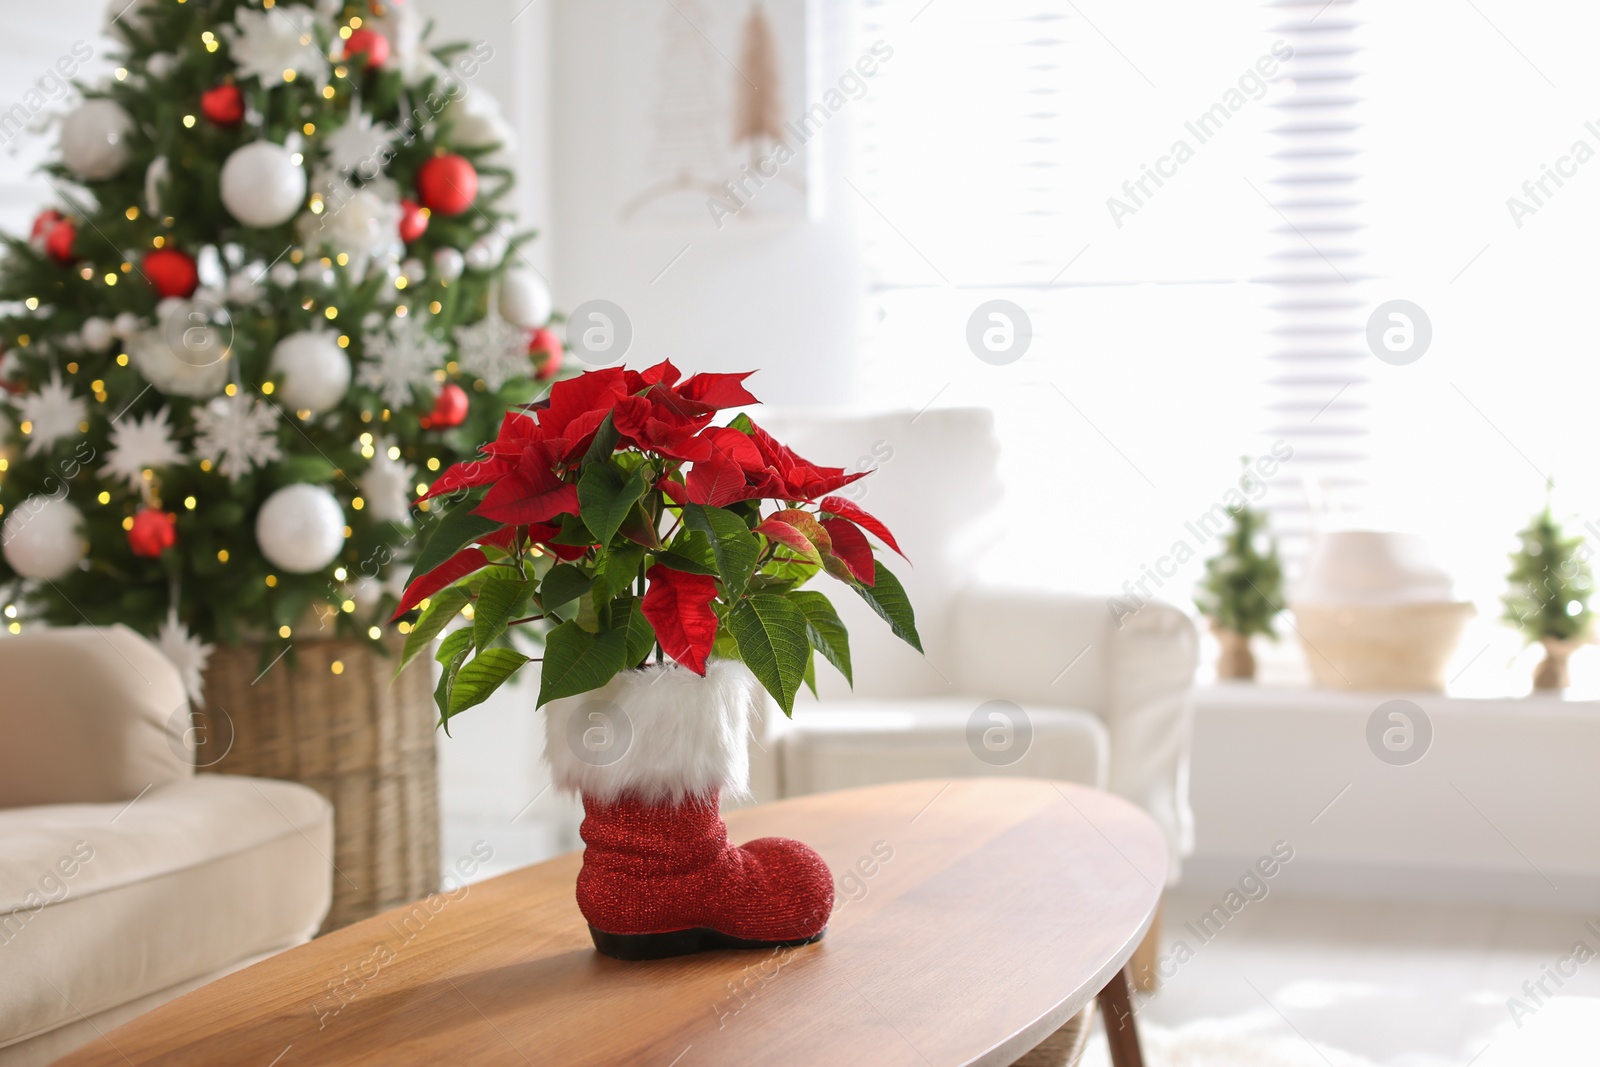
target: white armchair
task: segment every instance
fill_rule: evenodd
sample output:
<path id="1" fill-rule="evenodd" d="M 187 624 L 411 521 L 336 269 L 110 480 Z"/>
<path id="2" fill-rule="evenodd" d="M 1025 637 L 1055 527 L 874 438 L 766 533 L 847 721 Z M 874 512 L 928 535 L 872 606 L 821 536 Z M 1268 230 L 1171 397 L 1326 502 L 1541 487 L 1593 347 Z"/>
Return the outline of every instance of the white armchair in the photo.
<path id="1" fill-rule="evenodd" d="M 911 560 L 889 562 L 911 597 L 926 653 L 923 657 L 893 637 L 860 598 L 835 582 L 816 583 L 834 602 L 851 633 L 855 689 L 819 661 L 819 701 L 803 693 L 790 722 L 770 703 L 751 743 L 752 789 L 759 800 L 896 780 L 1013 775 L 1067 779 L 1108 789 L 1143 807 L 1165 831 L 1171 846 L 1170 880 L 1175 880 L 1194 837 L 1187 788 L 1191 693 L 1198 639 L 1189 618 L 1171 606 L 1153 602 L 1131 617 L 1114 620 L 1103 597 L 988 587 L 974 576 L 983 553 L 1005 549 L 997 506 L 1002 496 L 992 416 L 984 410 L 956 409 L 852 416 L 778 411 L 756 411 L 756 419 L 803 455 L 819 463 L 876 466 L 878 471 L 850 488 L 859 504 L 886 522 Z"/>
<path id="2" fill-rule="evenodd" d="M 331 890 L 332 812 L 327 802 L 304 785 L 196 772 L 188 702 L 179 674 L 152 644 L 125 627 L 42 629 L 0 639 L 0 1051 L 0 1067 L 46 1064 L 140 1013 L 249 963 L 310 939 L 328 910 Z"/>

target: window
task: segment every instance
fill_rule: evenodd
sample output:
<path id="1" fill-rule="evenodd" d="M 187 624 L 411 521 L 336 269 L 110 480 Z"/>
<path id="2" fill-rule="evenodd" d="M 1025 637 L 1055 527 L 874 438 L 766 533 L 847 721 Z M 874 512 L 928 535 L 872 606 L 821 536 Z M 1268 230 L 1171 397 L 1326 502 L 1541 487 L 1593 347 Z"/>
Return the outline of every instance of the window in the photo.
<path id="1" fill-rule="evenodd" d="M 1512 535 L 1543 500 L 1546 475 L 1555 479 L 1557 513 L 1600 534 L 1600 478 L 1595 478 L 1593 411 L 1600 384 L 1590 319 L 1600 268 L 1589 242 L 1600 208 L 1600 113 L 1582 109 L 1597 76 L 1580 45 L 1599 28 L 1600 11 L 1569 1 L 1525 11 L 1507 3 L 1153 3 L 861 0 L 861 31 L 894 47 L 864 104 L 849 177 L 858 192 L 862 260 L 870 278 L 858 394 L 875 405 L 990 404 L 1005 445 L 1012 538 L 1043 525 L 1072 544 L 1042 576 L 1030 554 L 997 550 L 982 566 L 1000 576 L 1114 591 L 1182 543 L 1207 556 L 1185 524 L 1225 498 L 1242 455 L 1261 456 L 1279 439 L 1294 447 L 1265 497 L 1292 564 L 1318 526 L 1347 523 L 1421 531 L 1485 615 L 1495 612 Z M 965 342 L 970 313 L 992 298 L 1023 307 L 1034 331 L 1025 356 L 1004 367 L 980 362 Z M 1409 366 L 1374 359 L 1365 336 L 1372 310 L 1395 298 L 1421 306 L 1433 328 L 1430 349 Z M 1201 564 L 1197 557 L 1160 585 L 1160 595 L 1185 604 Z"/>

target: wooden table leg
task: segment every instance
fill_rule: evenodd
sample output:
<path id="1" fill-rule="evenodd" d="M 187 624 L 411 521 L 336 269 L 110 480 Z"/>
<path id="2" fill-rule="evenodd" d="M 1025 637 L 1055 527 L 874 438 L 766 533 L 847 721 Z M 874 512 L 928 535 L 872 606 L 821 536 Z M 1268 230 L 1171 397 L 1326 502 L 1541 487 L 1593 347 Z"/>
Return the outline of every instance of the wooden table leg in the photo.
<path id="1" fill-rule="evenodd" d="M 1107 1037 L 1112 1067 L 1144 1067 L 1129 991 L 1131 979 L 1125 968 L 1118 972 L 1097 996 Z"/>

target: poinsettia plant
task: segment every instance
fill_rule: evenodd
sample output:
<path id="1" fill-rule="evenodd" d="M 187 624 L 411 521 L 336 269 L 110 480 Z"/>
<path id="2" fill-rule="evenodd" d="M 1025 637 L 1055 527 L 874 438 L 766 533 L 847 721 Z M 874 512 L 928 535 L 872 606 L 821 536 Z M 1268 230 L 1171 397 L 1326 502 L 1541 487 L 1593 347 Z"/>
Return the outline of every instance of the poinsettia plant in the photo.
<path id="1" fill-rule="evenodd" d="M 869 473 L 814 465 L 781 444 L 742 413 L 725 425 L 713 425 L 719 411 L 759 403 L 743 386 L 748 374 L 697 374 L 685 380 L 669 361 L 644 370 L 596 369 L 554 385 L 546 399 L 506 414 L 497 439 L 483 446 L 479 458 L 446 469 L 421 498 L 443 498 L 445 512 L 417 561 L 394 619 L 410 624 L 401 669 L 461 614 L 472 622 L 449 633 L 435 653 L 444 670 L 435 694 L 442 722 L 480 702 L 531 660 L 505 640 L 511 627 L 532 626 L 544 636 L 539 704 L 601 688 L 620 672 L 667 659 L 703 676 L 709 658 L 741 659 L 788 715 L 802 684 L 814 689 L 817 652 L 850 680 L 852 672 L 847 632 L 827 596 L 801 587 L 822 572 L 852 588 L 903 640 L 922 651 L 912 609 L 901 584 L 879 559 L 872 538 L 899 553 L 894 537 L 880 521 L 834 492 Z"/>

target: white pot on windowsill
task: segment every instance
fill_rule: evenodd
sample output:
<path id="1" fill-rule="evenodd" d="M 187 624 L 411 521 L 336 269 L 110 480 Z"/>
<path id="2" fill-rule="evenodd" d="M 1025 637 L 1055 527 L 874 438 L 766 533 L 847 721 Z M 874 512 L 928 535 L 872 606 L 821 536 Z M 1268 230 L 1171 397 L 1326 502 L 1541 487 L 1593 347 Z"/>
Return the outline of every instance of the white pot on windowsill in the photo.
<path id="1" fill-rule="evenodd" d="M 1475 609 L 1471 603 L 1456 599 L 1450 577 L 1432 561 L 1420 537 L 1388 531 L 1344 530 L 1322 533 L 1313 548 L 1304 578 L 1291 599 L 1297 630 L 1316 685 L 1329 689 L 1442 691 L 1446 682 L 1444 672 Z"/>

